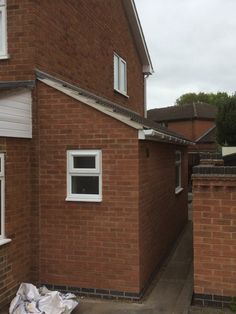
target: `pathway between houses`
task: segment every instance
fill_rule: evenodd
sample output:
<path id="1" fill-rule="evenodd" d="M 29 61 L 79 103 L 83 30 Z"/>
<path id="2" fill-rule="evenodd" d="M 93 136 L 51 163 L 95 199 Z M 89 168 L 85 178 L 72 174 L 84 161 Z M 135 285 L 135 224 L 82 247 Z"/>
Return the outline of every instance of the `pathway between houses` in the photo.
<path id="1" fill-rule="evenodd" d="M 192 251 L 192 222 L 189 221 L 187 226 L 166 264 L 163 268 L 162 274 L 158 276 L 153 285 L 153 289 L 142 303 L 131 303 L 108 301 L 85 299 L 81 299 L 81 302 L 78 308 L 73 314 L 152 314 L 181 314 L 188 313 L 188 309 L 190 305 L 192 294 L 192 260 L 193 256 Z"/>

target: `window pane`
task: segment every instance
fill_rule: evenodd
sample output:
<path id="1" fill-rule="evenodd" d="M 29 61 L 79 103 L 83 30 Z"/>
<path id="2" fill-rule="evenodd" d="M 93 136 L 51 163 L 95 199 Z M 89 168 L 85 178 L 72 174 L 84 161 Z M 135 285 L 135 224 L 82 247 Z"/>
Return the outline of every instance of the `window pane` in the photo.
<path id="1" fill-rule="evenodd" d="M 120 91 L 125 92 L 126 92 L 126 65 L 121 59 L 120 66 Z"/>
<path id="2" fill-rule="evenodd" d="M 87 176 L 89 177 L 83 176 L 72 176 L 72 194 L 99 194 L 99 177 L 97 176 Z"/>
<path id="3" fill-rule="evenodd" d="M 118 90 L 119 88 L 119 59 L 115 54 L 114 56 L 114 88 Z"/>
<path id="4" fill-rule="evenodd" d="M 176 166 L 175 167 L 175 187 L 180 187 L 180 166 L 178 165 Z"/>
<path id="5" fill-rule="evenodd" d="M 94 169 L 95 167 L 95 156 L 74 156 L 73 159 L 73 163 L 74 163 L 73 167 L 76 168 L 81 169 L 79 168 L 86 169 Z"/>

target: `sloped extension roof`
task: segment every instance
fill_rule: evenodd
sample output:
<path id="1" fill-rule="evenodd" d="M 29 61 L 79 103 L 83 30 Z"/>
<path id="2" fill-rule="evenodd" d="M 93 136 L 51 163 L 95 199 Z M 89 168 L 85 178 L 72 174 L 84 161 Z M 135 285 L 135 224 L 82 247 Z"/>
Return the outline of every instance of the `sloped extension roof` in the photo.
<path id="1" fill-rule="evenodd" d="M 215 125 L 211 128 L 200 137 L 196 140 L 196 143 L 215 143 L 216 141 L 216 125 Z"/>
<path id="2" fill-rule="evenodd" d="M 143 65 L 143 73 L 147 74 L 151 74 L 154 72 L 153 67 L 149 53 L 142 28 L 134 0 L 123 0 L 123 3 L 130 25 L 135 41 L 139 54 L 141 60 Z"/>
<path id="3" fill-rule="evenodd" d="M 194 143 L 183 137 L 158 125 L 158 124 L 148 119 L 144 118 L 135 112 L 108 100 L 69 83 L 38 70 L 36 70 L 36 76 L 38 80 L 51 87 L 93 108 L 138 130 L 139 132 L 139 139 L 143 140 L 147 139 L 161 142 L 165 142 L 173 144 L 188 145 L 194 145 Z"/>
<path id="4" fill-rule="evenodd" d="M 202 103 L 198 102 L 193 104 L 179 105 L 162 108 L 152 109 L 148 111 L 148 118 L 152 119 L 154 121 L 158 122 L 171 121 L 178 120 L 201 119 L 210 119 L 214 120 L 216 116 L 217 112 L 217 108 L 215 106 L 207 104 L 208 103 Z"/>

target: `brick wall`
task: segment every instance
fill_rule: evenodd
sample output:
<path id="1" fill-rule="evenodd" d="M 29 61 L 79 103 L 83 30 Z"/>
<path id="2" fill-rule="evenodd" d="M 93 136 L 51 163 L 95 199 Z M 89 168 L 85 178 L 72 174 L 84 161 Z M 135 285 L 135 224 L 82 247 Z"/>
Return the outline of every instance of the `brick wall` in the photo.
<path id="1" fill-rule="evenodd" d="M 109 0 L 109 6 L 107 0 L 53 1 L 34 1 L 26 0 L 22 1 L 8 0 L 7 12 L 8 30 L 8 50 L 10 57 L 6 60 L 0 60 L 0 80 L 24 80 L 33 79 L 34 68 L 38 68 L 70 82 L 132 109 L 143 115 L 144 111 L 144 82 L 141 63 L 122 2 L 122 0 Z M 113 56 L 115 50 L 127 63 L 128 87 L 128 98 L 113 90 Z"/>
<path id="2" fill-rule="evenodd" d="M 23 281 L 31 281 L 31 236 L 31 189 L 30 180 L 31 176 L 30 161 L 30 140 L 13 139 L 7 138 L 9 139 L 0 138 L 0 150 L 5 153 L 5 174 L 6 178 L 5 182 L 6 188 L 5 198 L 6 212 L 6 237 L 11 239 L 13 241 L 0 247 L 0 307 L 5 303 L 10 301 L 15 293 L 19 285 Z"/>
<path id="3" fill-rule="evenodd" d="M 105 97 L 143 114 L 144 86 L 142 70 L 142 66 L 125 12 L 123 5 L 121 0 L 93 0 L 48 1 L 44 0 L 37 3 L 37 47 L 36 66 L 40 69 L 65 79 L 97 94 Z M 113 55 L 115 50 L 127 63 L 128 85 L 128 98 L 113 91 Z"/>
<path id="4" fill-rule="evenodd" d="M 235 225 L 236 221 L 236 168 L 224 167 L 209 167 L 196 167 L 194 171 L 193 180 L 193 213 L 194 235 L 194 282 L 195 302 L 204 305 L 215 305 L 221 307 L 229 302 L 236 294 L 236 229 Z"/>
<path id="5" fill-rule="evenodd" d="M 168 128 L 183 135 L 187 138 L 192 140 L 196 140 L 214 125 L 214 120 L 205 120 L 195 119 L 193 120 L 171 121 L 168 122 Z"/>
<path id="6" fill-rule="evenodd" d="M 4 60 L 0 60 L 0 81 L 23 80 L 33 79 L 35 49 L 34 44 L 36 42 L 35 37 L 35 26 L 34 22 L 35 20 L 35 16 L 34 1 L 26 0 L 16 1 L 18 0 L 7 0 L 7 27 L 8 45 L 8 49 L 9 59 Z"/>
<path id="7" fill-rule="evenodd" d="M 168 252 L 187 221 L 187 149 L 182 147 L 171 145 L 145 141 L 140 143 L 139 158 L 140 156 L 139 175 L 140 180 L 139 184 L 140 198 L 139 202 L 140 236 L 140 245 L 141 289 L 143 289 L 149 280 L 152 274 L 160 264 Z M 175 195 L 175 150 L 182 150 L 182 185 L 184 189 L 180 194 Z"/>
<path id="8" fill-rule="evenodd" d="M 215 125 L 215 121 L 213 120 L 201 120 L 196 119 L 195 121 L 194 119 L 193 130 L 193 135 L 195 140 L 199 138 L 201 136 L 211 128 Z"/>
<path id="9" fill-rule="evenodd" d="M 138 148 L 137 131 L 43 84 L 38 83 L 38 104 L 39 126 L 40 130 L 39 141 L 40 148 L 39 152 L 40 230 L 40 282 L 64 286 L 113 290 L 132 292 L 139 292 L 139 254 L 138 221 Z M 66 202 L 66 155 L 67 149 L 102 149 L 103 185 L 103 199 L 102 203 L 76 202 Z"/>

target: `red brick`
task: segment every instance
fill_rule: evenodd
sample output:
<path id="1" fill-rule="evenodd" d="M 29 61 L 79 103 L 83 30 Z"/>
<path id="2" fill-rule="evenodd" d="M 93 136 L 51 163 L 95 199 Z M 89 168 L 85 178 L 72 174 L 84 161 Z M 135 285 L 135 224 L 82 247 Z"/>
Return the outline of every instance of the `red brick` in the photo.
<path id="1" fill-rule="evenodd" d="M 236 268 L 235 258 L 236 256 L 236 236 L 235 238 L 236 231 L 235 227 L 236 215 L 236 201 L 232 198 L 236 184 L 236 177 L 232 176 L 224 176 L 224 178 L 215 176 L 208 177 L 194 176 L 193 180 L 194 194 L 198 196 L 197 202 L 193 201 L 193 211 L 197 210 L 198 216 L 193 215 L 194 231 L 194 266 L 194 275 L 195 279 L 194 284 L 194 288 L 195 292 L 199 291 L 203 291 L 208 294 L 215 294 L 225 296 L 235 296 Z M 195 192 L 201 184 L 207 185 L 215 192 L 210 194 L 208 199 L 204 197 L 204 193 L 199 193 Z M 214 277 L 209 277 L 213 270 Z M 204 220 L 200 217 L 207 217 Z M 208 245 L 211 245 L 210 249 Z"/>

